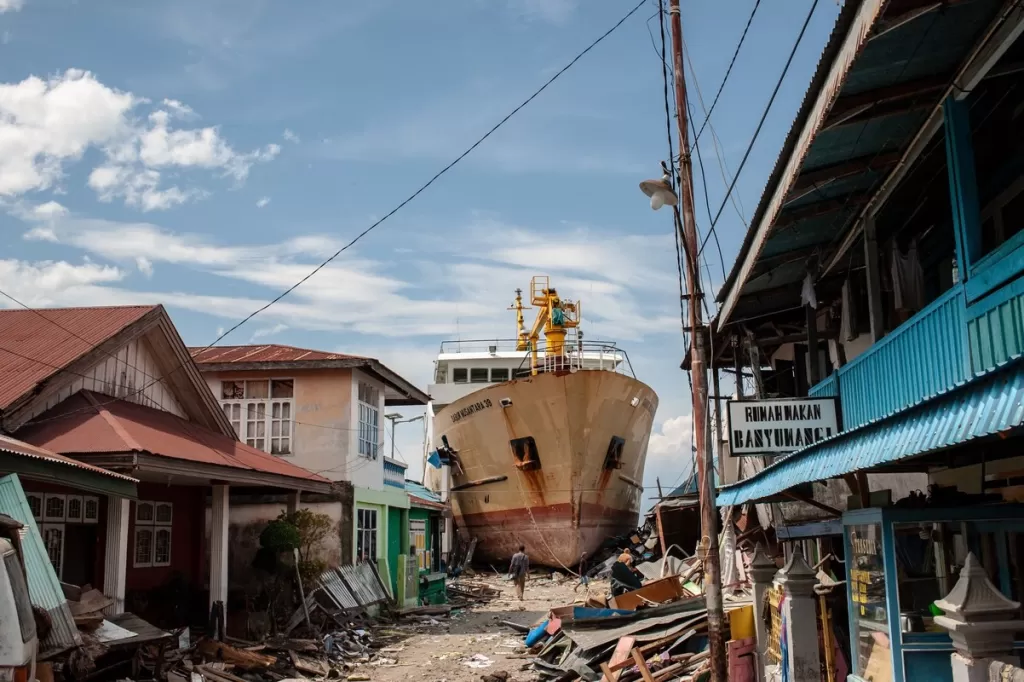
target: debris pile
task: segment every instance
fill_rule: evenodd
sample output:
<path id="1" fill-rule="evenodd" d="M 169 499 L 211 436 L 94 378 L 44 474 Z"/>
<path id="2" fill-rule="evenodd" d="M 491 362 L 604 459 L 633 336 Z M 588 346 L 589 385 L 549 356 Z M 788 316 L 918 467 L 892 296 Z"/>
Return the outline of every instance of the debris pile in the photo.
<path id="1" fill-rule="evenodd" d="M 675 547 L 668 556 L 662 555 L 655 529 L 648 527 L 618 541 L 625 541 L 610 558 L 592 567 L 579 582 L 587 587 L 586 595 L 576 603 L 553 609 L 526 633 L 524 642 L 532 655 L 529 666 L 543 680 L 578 678 L 592 682 L 603 679 L 616 682 L 675 680 L 700 680 L 710 674 L 707 629 L 707 614 L 702 585 L 702 562 Z M 641 587 L 628 591 L 613 594 L 601 592 L 591 580 L 623 574 L 624 569 L 635 576 L 631 580 Z M 727 597 L 726 618 L 742 609 L 745 615 L 736 622 L 752 622 L 752 599 L 745 591 Z M 732 629 L 736 646 L 746 643 L 747 627 Z"/>
<path id="2" fill-rule="evenodd" d="M 395 665 L 395 660 L 388 657 L 388 648 L 372 637 L 371 632 L 354 622 L 338 628 L 318 639 L 300 639 L 277 636 L 258 644 L 231 639 L 232 643 L 203 639 L 180 653 L 179 659 L 167 673 L 168 682 L 279 682 L 286 679 L 325 678 L 348 680 L 369 679 L 368 675 L 359 670 L 364 666 Z"/>

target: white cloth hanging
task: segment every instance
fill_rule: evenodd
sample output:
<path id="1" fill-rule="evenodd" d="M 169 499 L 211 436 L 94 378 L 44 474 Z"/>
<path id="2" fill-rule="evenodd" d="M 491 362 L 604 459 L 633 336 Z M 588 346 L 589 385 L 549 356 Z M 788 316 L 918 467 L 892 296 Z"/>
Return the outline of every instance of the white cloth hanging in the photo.
<path id="1" fill-rule="evenodd" d="M 847 341 L 853 341 L 857 335 L 856 307 L 854 302 L 851 282 L 848 278 L 842 285 L 841 298 L 841 312 L 840 339 Z"/>
<path id="2" fill-rule="evenodd" d="M 891 256 L 891 268 L 895 309 L 911 312 L 916 312 L 924 307 L 924 275 L 918 256 L 916 238 L 910 244 L 906 255 L 901 254 L 894 239 L 892 243 Z"/>
<path id="3" fill-rule="evenodd" d="M 815 292 L 813 279 L 810 273 L 808 271 L 804 279 L 801 292 L 801 303 L 804 305 L 809 305 L 813 309 L 817 309 L 818 303 Z"/>

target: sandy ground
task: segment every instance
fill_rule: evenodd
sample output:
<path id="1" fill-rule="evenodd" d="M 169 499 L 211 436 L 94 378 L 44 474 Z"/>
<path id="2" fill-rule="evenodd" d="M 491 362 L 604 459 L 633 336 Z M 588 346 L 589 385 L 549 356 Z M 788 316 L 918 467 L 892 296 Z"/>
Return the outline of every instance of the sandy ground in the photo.
<path id="1" fill-rule="evenodd" d="M 582 586 L 574 593 L 575 580 L 554 583 L 550 578 L 533 575 L 527 584 L 524 602 L 516 600 L 513 585 L 494 576 L 481 581 L 501 591 L 501 596 L 487 604 L 455 612 L 448 618 L 437 618 L 439 625 L 381 627 L 380 634 L 402 632 L 407 638 L 392 647 L 381 655 L 397 661 L 394 666 L 363 665 L 355 672 L 368 675 L 373 682 L 460 682 L 479 681 L 481 676 L 503 671 L 509 673 L 509 680 L 524 682 L 538 679 L 531 669 L 523 670 L 528 662 L 522 636 L 500 622 L 509 621 L 524 625 L 532 625 L 547 615 L 551 608 L 569 604 L 586 598 L 587 587 Z M 596 592 L 607 592 L 607 583 L 597 583 L 589 588 Z M 474 655 L 484 656 L 487 660 L 472 661 Z"/>

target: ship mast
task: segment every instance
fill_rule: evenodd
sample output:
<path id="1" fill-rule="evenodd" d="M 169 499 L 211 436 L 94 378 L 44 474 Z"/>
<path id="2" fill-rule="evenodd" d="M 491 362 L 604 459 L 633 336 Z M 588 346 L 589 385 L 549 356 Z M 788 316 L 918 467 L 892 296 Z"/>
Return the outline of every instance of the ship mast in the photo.
<path id="1" fill-rule="evenodd" d="M 514 304 L 508 310 L 516 310 L 517 322 L 517 336 L 516 351 L 528 351 L 530 347 L 530 339 L 525 327 L 524 313 L 523 315 L 524 308 L 522 300 L 522 288 L 515 289 L 516 295 Z"/>
<path id="2" fill-rule="evenodd" d="M 579 324 L 580 303 L 561 299 L 555 289 L 551 287 L 548 276 L 534 276 L 531 281 L 530 297 L 532 305 L 539 309 L 530 332 L 526 332 L 523 310 L 527 309 L 522 305 L 522 289 L 516 289 L 516 300 L 509 310 L 515 310 L 517 314 L 517 338 L 516 351 L 531 351 L 531 374 L 538 374 L 539 358 L 539 341 L 542 330 L 545 337 L 544 355 L 562 357 L 565 353 L 565 339 L 569 329 L 577 328 Z"/>

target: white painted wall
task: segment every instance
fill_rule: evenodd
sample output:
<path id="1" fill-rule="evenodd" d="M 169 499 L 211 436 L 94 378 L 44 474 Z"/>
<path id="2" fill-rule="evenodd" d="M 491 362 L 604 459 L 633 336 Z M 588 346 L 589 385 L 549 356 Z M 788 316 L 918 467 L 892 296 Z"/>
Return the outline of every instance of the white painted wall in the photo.
<path id="1" fill-rule="evenodd" d="M 258 379 L 292 379 L 294 383 L 293 442 L 291 455 L 282 456 L 297 465 L 335 481 L 349 480 L 349 454 L 356 446 L 358 422 L 353 410 L 355 397 L 352 386 L 352 370 L 306 370 L 287 372 L 228 372 L 204 373 L 204 377 L 217 400 L 222 399 L 221 382 Z"/>
<path id="2" fill-rule="evenodd" d="M 161 380 L 163 376 L 144 337 L 140 337 L 132 340 L 115 352 L 105 356 L 95 365 L 51 397 L 45 403 L 28 415 L 28 420 L 53 407 L 81 390 L 89 390 L 172 413 L 180 417 L 187 417 L 169 388 Z"/>
<path id="3" fill-rule="evenodd" d="M 374 490 L 384 490 L 384 476 L 383 463 L 385 452 L 385 431 L 386 425 L 384 399 L 384 383 L 358 370 L 352 370 L 352 378 L 350 384 L 351 405 L 353 430 L 349 435 L 348 465 L 349 479 L 354 486 Z M 379 393 L 378 409 L 379 413 L 378 448 L 378 457 L 374 460 L 359 454 L 358 441 L 359 432 L 358 385 L 361 381 L 375 387 Z"/>

